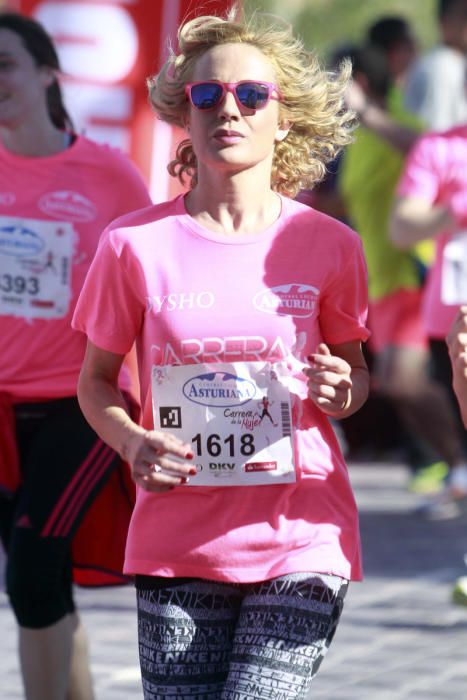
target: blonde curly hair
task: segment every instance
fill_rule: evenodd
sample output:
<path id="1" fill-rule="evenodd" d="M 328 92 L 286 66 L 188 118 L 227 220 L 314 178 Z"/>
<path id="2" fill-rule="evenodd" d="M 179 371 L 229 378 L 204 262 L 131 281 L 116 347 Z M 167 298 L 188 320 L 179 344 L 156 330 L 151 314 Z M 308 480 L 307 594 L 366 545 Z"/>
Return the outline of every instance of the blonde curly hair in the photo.
<path id="1" fill-rule="evenodd" d="M 314 53 L 306 51 L 301 40 L 293 35 L 289 24 L 272 21 L 271 16 L 256 13 L 246 20 L 234 6 L 224 18 L 213 16 L 200 16 L 180 26 L 178 34 L 179 54 L 171 51 L 168 59 L 159 73 L 148 79 L 149 99 L 159 118 L 169 123 L 184 128 L 189 105 L 185 95 L 185 84 L 190 82 L 197 59 L 216 45 L 231 43 L 247 43 L 257 48 L 271 61 L 283 99 L 280 103 L 280 119 L 292 123 L 286 139 L 275 145 L 271 178 L 272 189 L 293 198 L 301 189 L 310 188 L 325 177 L 327 163 L 334 159 L 340 150 L 352 140 L 352 132 L 355 126 L 355 114 L 345 107 L 344 94 L 351 75 L 351 62 L 343 62 L 338 71 L 330 72 L 325 70 Z M 185 139 L 178 146 L 175 159 L 168 166 L 169 173 L 184 183 L 186 175 L 192 188 L 197 183 L 197 161 L 190 139 Z"/>

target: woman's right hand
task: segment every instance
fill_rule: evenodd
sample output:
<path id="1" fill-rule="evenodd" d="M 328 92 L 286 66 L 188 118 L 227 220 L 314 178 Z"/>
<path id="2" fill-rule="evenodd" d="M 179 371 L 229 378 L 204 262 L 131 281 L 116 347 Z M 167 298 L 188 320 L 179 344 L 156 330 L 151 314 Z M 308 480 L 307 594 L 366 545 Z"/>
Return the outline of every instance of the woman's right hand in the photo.
<path id="1" fill-rule="evenodd" d="M 196 476 L 196 467 L 188 461 L 194 459 L 191 445 L 183 442 L 173 435 L 155 430 L 139 431 L 133 432 L 126 442 L 123 457 L 130 465 L 135 483 L 147 491 L 156 492 L 163 492 L 188 482 L 190 476 Z"/>

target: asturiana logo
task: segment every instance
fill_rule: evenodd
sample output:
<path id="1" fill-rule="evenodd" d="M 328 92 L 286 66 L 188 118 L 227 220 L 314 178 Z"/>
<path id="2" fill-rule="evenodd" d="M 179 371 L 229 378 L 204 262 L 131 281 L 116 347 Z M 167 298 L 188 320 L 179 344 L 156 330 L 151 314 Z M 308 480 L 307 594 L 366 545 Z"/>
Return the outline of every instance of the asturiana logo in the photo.
<path id="1" fill-rule="evenodd" d="M 48 215 L 60 220 L 82 222 L 92 221 L 97 217 L 97 210 L 94 204 L 88 199 L 79 193 L 71 191 L 56 191 L 44 194 L 40 199 L 38 203 L 39 208 Z"/>
<path id="2" fill-rule="evenodd" d="M 225 372 L 212 372 L 192 377 L 186 381 L 183 387 L 183 393 L 187 399 L 198 404 L 213 407 L 225 407 L 238 406 L 246 403 L 255 397 L 256 393 L 256 388 L 253 382 L 247 379 Z"/>
<path id="3" fill-rule="evenodd" d="M 6 255 L 14 257 L 32 256 L 36 255 L 44 249 L 44 241 L 36 232 L 19 225 L 5 225 L 0 228 L 0 254 Z"/>
<path id="4" fill-rule="evenodd" d="M 295 283 L 290 283 L 262 290 L 255 295 L 253 299 L 253 303 L 256 309 L 262 312 L 272 314 L 286 315 L 299 318 L 306 318 L 312 316 L 315 310 L 319 293 L 318 289 L 310 285 Z"/>

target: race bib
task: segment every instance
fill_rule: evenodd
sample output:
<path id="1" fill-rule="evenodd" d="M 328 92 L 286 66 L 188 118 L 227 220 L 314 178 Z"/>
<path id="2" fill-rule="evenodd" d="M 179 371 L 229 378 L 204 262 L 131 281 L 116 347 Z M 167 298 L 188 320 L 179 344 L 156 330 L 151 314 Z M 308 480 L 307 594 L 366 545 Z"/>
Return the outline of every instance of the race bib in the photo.
<path id="1" fill-rule="evenodd" d="M 451 305 L 457 305 L 467 303 L 467 231 L 463 230 L 456 233 L 446 245 L 443 251 L 441 286 L 441 300 L 444 304 Z"/>
<path id="2" fill-rule="evenodd" d="M 9 217 L 0 217 L 0 314 L 35 319 L 63 318 L 67 313 L 71 296 L 71 277 L 74 231 L 72 224 L 68 222 L 57 222 Z"/>
<path id="3" fill-rule="evenodd" d="M 188 486 L 239 486 L 295 482 L 296 478 L 293 453 L 290 393 L 286 385 L 289 373 L 284 363 L 252 362 L 235 362 L 174 366 L 152 367 L 152 385 L 154 428 L 169 432 L 192 445 L 198 474 L 190 480 Z"/>

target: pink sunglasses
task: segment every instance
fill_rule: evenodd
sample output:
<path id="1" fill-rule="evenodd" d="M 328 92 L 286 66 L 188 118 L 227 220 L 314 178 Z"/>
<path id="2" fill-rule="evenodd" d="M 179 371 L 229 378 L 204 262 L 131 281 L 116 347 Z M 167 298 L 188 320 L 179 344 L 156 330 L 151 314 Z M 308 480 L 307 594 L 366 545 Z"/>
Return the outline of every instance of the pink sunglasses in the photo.
<path id="1" fill-rule="evenodd" d="M 270 99 L 283 100 L 283 97 L 278 87 L 273 83 L 261 81 L 243 81 L 231 83 L 212 80 L 187 84 L 185 87 L 185 94 L 195 108 L 202 111 L 207 111 L 215 108 L 224 100 L 228 91 L 233 94 L 239 108 L 245 108 L 253 110 L 265 109 Z"/>

